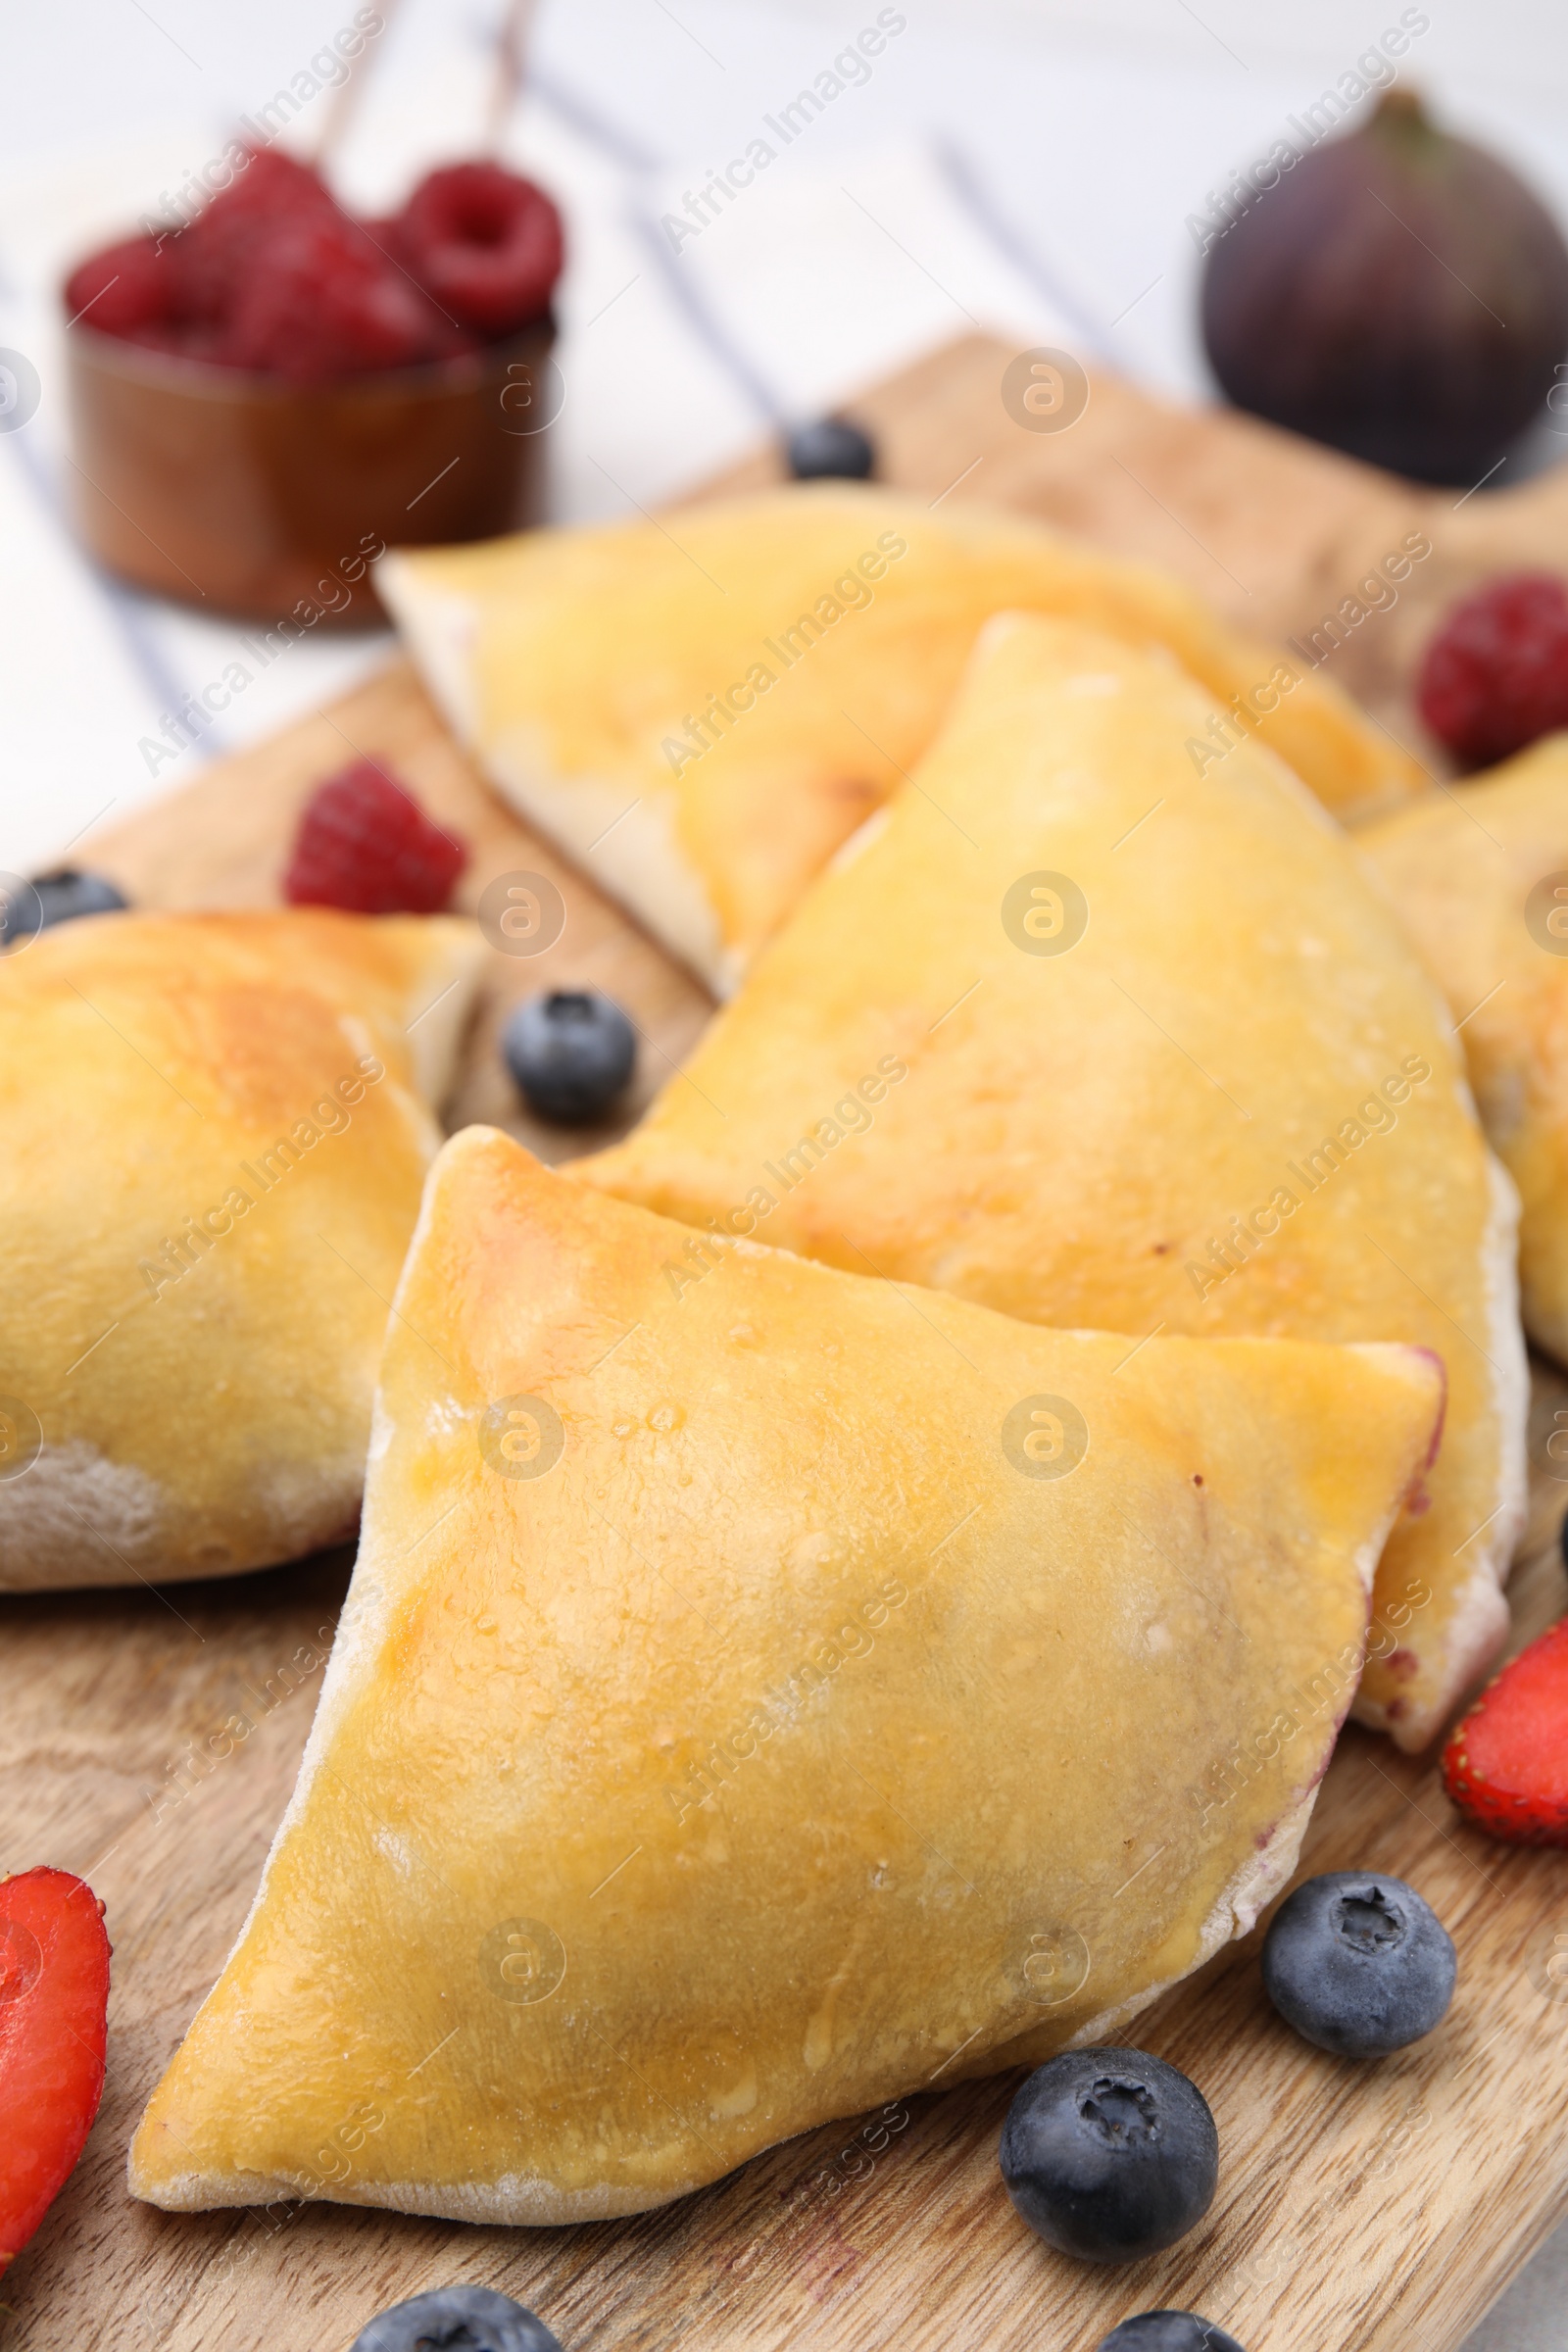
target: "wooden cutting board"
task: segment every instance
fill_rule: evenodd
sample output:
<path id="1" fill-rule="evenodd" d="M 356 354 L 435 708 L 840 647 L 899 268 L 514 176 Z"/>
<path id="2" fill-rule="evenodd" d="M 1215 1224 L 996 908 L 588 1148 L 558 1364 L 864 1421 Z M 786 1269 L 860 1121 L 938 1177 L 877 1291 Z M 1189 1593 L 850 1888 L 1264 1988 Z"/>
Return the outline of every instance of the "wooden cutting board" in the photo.
<path id="1" fill-rule="evenodd" d="M 105 1899 L 116 1949 L 108 2091 L 84 2160 L 33 2244 L 0 2283 L 0 2342 L 33 2351 L 341 2352 L 374 2312 L 434 2282 L 493 2283 L 541 2311 L 569 2352 L 768 2352 L 801 2343 L 889 2352 L 1087 2352 L 1126 2313 L 1169 2304 L 1200 2310 L 1253 2352 L 1451 2351 L 1568 2205 L 1568 2139 L 1559 2123 L 1568 2048 L 1568 1855 L 1508 1851 L 1458 1823 L 1433 1766 L 1351 1729 L 1338 1750 L 1306 1839 L 1304 1868 L 1371 1867 L 1408 1877 L 1430 1896 L 1460 1948 L 1459 1993 L 1430 2039 L 1379 2065 L 1350 2066 L 1310 2050 L 1278 2022 L 1260 1991 L 1254 1935 L 1140 2020 L 1137 2039 L 1194 2076 L 1214 2108 L 1223 2151 L 1219 2194 L 1203 2226 L 1172 2252 L 1130 2270 L 1100 2272 L 1053 2256 L 1014 2219 L 996 2171 L 996 2136 L 1016 2078 L 921 2094 L 780 2147 L 710 2189 L 638 2221 L 541 2230 L 477 2230 L 325 2204 L 175 2219 L 128 2199 L 123 2152 L 141 2106 L 236 1936 L 292 1783 L 350 1568 L 346 1553 L 223 1583 L 0 1601 L 0 1867 L 46 1861 L 84 1873 Z M 999 400 L 1003 349 L 975 341 L 936 356 L 855 404 L 880 432 L 890 478 L 933 501 L 975 460 L 956 496 L 985 492 L 1173 565 L 1253 626 L 1283 635 L 1312 624 L 1333 589 L 1414 526 L 1435 544 L 1400 605 L 1351 629 L 1344 664 L 1401 731 L 1411 722 L 1396 633 L 1498 557 L 1496 539 L 1547 533 L 1554 484 L 1459 509 L 1232 416 L 1181 416 L 1097 376 L 1088 413 L 1068 434 L 1025 433 Z M 619 996 L 643 1028 L 642 1098 L 680 1060 L 710 1013 L 704 993 L 567 864 L 500 808 L 457 750 L 406 667 L 398 663 L 351 697 L 89 844 L 78 855 L 152 906 L 271 904 L 297 807 L 315 783 L 357 752 L 385 757 L 474 848 L 462 904 L 498 872 L 550 874 L 568 906 L 560 944 L 530 964 L 496 956 L 451 1118 L 496 1120 L 552 1158 L 564 1141 L 521 1115 L 495 1058 L 495 1025 L 510 1000 L 545 984 L 591 980 Z M 1516 1642 L 1538 1632 L 1566 1602 L 1556 1541 L 1568 1479 L 1568 1380 L 1538 1370 L 1531 1433 L 1533 1511 L 1513 1588 Z M 251 1734 L 220 1758 L 212 1736 L 237 1712 Z"/>
<path id="2" fill-rule="evenodd" d="M 1004 400 L 1004 375 L 1018 356 L 1010 347 L 978 335 L 944 349 L 848 405 L 874 433 L 887 478 L 939 504 L 948 497 L 1003 505 L 1180 576 L 1241 628 L 1295 645 L 1296 659 L 1322 670 L 1437 770 L 1446 762 L 1416 718 L 1411 688 L 1429 632 L 1455 599 L 1501 570 L 1537 569 L 1568 575 L 1568 464 L 1505 489 L 1516 461 L 1506 460 L 1484 490 L 1437 489 L 1409 483 L 1229 409 L 1192 410 L 1163 404 L 1089 362 L 1087 406 L 1066 430 L 1025 430 Z M 777 451 L 765 450 L 725 475 L 705 494 L 756 487 L 782 477 Z M 1429 545 L 1401 581 L 1391 580 L 1386 564 L 1411 538 Z M 1568 414 L 1561 448 L 1568 461 Z"/>

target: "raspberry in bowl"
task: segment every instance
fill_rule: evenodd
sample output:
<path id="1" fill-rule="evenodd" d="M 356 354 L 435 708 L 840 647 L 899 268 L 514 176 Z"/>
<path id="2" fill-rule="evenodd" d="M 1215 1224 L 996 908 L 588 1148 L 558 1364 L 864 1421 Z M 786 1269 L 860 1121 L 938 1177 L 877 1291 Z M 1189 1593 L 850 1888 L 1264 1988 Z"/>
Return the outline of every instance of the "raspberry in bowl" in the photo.
<path id="1" fill-rule="evenodd" d="M 63 288 L 80 526 L 94 554 L 122 578 L 206 610 L 270 621 L 368 625 L 383 617 L 366 579 L 368 564 L 385 545 L 439 544 L 487 537 L 539 519 L 553 295 L 563 263 L 563 230 L 554 203 L 530 181 L 490 161 L 464 162 L 430 172 L 393 219 L 363 220 L 343 210 L 320 174 L 272 148 L 247 150 L 229 184 L 184 228 L 122 241 L 84 259 Z"/>

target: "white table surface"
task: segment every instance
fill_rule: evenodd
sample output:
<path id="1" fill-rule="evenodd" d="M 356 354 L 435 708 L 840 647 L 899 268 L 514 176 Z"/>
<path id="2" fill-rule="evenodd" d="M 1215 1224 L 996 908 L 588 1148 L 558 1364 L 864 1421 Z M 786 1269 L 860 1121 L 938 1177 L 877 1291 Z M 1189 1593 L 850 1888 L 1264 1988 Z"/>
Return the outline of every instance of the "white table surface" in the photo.
<path id="1" fill-rule="evenodd" d="M 553 188 L 567 215 L 571 253 L 558 352 L 567 395 L 556 435 L 553 510 L 562 520 L 612 514 L 672 495 L 793 416 L 808 415 L 970 324 L 1103 356 L 1151 386 L 1181 397 L 1208 391 L 1195 325 L 1198 254 L 1185 220 L 1401 18 L 1401 0 L 898 0 L 903 24 L 863 83 L 846 89 L 720 219 L 674 250 L 658 223 L 877 18 L 879 0 L 544 0 L 532 36 L 530 83 L 505 129 L 504 153 Z M 152 774 L 140 745 L 171 707 L 223 669 L 233 630 L 122 589 L 94 572 L 70 538 L 54 288 L 63 266 L 153 209 L 351 20 L 356 0 L 12 0 L 0 15 L 0 343 L 33 359 L 44 383 L 37 416 L 0 439 L 0 870 L 36 870 L 96 819 L 190 779 L 206 758 L 268 734 L 384 658 L 381 636 L 293 646 L 175 762 Z M 1452 126 L 1503 150 L 1568 221 L 1568 14 L 1560 0 L 1430 0 L 1402 70 Z M 471 147 L 484 119 L 498 0 L 379 0 L 386 20 L 337 172 L 346 195 L 369 206 L 393 201 L 422 168 Z M 1568 2229 L 1561 2230 L 1473 2336 L 1467 2352 L 1568 2352 Z M 325 98 L 313 100 L 290 131 L 311 138 Z"/>

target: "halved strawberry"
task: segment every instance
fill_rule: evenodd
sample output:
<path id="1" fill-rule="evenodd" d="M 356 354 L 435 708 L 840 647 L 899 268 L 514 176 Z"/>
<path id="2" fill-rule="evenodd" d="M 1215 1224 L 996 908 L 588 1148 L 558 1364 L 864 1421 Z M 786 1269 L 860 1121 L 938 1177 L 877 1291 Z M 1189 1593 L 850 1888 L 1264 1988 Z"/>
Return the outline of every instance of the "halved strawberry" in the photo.
<path id="1" fill-rule="evenodd" d="M 83 1881 L 66 1872 L 39 1868 L 0 1880 L 0 2273 L 26 2243 L 77 2161 L 98 2108 L 104 2082 L 110 1946 L 103 1924 L 103 1907 Z"/>
<path id="2" fill-rule="evenodd" d="M 1443 1775 L 1447 1793 L 1459 1810 L 1492 1836 L 1512 1843 L 1568 1846 L 1568 1618 L 1564 1618 L 1529 1645 L 1498 1674 L 1458 1725 L 1443 1754 Z"/>

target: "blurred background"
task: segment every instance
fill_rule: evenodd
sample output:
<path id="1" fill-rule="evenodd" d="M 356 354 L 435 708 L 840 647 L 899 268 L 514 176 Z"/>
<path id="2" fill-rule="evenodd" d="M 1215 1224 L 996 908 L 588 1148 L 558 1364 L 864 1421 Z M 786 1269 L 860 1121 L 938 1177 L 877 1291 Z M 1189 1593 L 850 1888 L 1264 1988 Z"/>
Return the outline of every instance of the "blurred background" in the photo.
<path id="1" fill-rule="evenodd" d="M 1507 12 L 1379 0 L 911 0 L 883 12 L 885 48 L 787 143 L 766 127 L 880 12 L 870 0 L 836 7 L 743 0 L 544 0 L 527 30 L 526 79 L 500 131 L 499 153 L 542 181 L 566 213 L 570 257 L 559 308 L 564 406 L 552 439 L 550 508 L 561 520 L 607 515 L 676 495 L 790 417 L 817 412 L 919 353 L 976 326 L 1095 356 L 1173 399 L 1210 394 L 1197 324 L 1198 240 L 1190 221 L 1392 26 L 1424 21 L 1399 68 L 1448 125 L 1496 149 L 1568 220 L 1568 20 L 1545 0 L 1521 0 Z M 135 751 L 151 720 L 223 666 L 230 631 L 107 581 L 84 562 L 62 523 L 68 492 L 56 289 L 63 267 L 160 209 L 273 94 L 311 80 L 310 60 L 354 15 L 354 0 L 276 0 L 265 10 L 192 0 L 78 0 L 67 9 L 11 12 L 0 100 L 0 343 L 33 359 L 43 389 L 33 422 L 0 437 L 0 659 L 9 688 L 0 793 L 0 866 L 23 872 L 55 856 L 112 802 L 116 815 L 353 682 L 385 649 L 363 635 L 298 645 L 156 779 Z M 345 199 L 369 209 L 397 204 L 420 171 L 479 145 L 494 108 L 500 8 L 491 0 L 383 0 L 332 168 Z M 775 148 L 774 163 L 699 232 L 660 225 L 759 135 Z M 284 141 L 310 153 L 336 101 L 330 88 L 300 103 Z"/>

